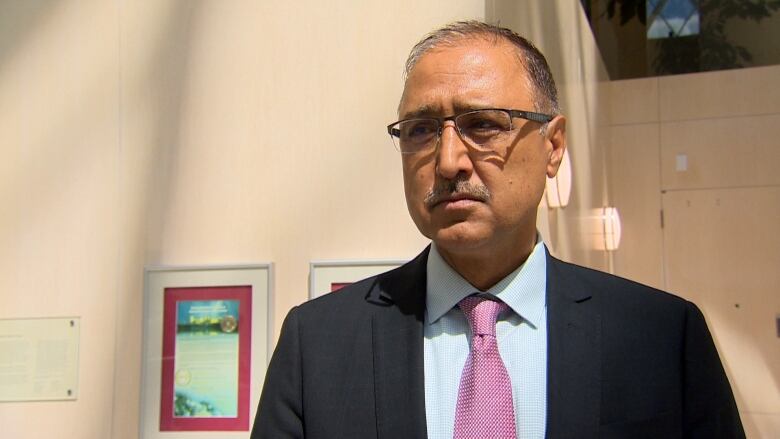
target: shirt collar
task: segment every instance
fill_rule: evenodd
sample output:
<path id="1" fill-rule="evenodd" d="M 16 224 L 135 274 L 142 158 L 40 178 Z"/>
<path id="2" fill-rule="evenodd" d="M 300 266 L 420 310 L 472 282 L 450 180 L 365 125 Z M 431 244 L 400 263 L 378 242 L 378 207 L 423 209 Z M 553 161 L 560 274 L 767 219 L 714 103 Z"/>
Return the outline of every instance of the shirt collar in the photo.
<path id="1" fill-rule="evenodd" d="M 541 323 L 546 299 L 546 249 L 538 233 L 537 242 L 529 256 L 523 264 L 484 293 L 495 295 L 508 305 L 512 310 L 537 329 Z M 430 325 L 435 322 L 467 296 L 481 291 L 469 283 L 444 261 L 437 249 L 435 243 L 432 243 L 427 262 L 426 315 L 426 324 Z"/>

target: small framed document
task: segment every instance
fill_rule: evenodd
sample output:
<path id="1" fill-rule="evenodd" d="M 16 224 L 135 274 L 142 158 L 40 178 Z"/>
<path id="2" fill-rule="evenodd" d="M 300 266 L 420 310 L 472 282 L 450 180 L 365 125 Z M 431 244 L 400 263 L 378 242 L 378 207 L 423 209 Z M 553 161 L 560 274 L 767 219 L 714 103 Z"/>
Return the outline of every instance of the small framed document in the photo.
<path id="1" fill-rule="evenodd" d="M 76 400 L 78 393 L 78 366 L 80 317 L 69 317 L 55 318 L 0 319 L 0 402 Z"/>
<path id="2" fill-rule="evenodd" d="M 272 332 L 269 318 L 272 272 L 271 264 L 246 266 L 190 267 L 152 267 L 146 269 L 141 434 L 143 439 L 205 437 L 195 432 L 220 432 L 220 437 L 245 437 L 258 402 L 268 360 L 269 337 Z"/>
<path id="3" fill-rule="evenodd" d="M 391 270 L 400 266 L 408 261 L 402 260 L 370 260 L 366 261 L 356 260 L 344 260 L 340 261 L 312 261 L 310 264 L 310 277 L 309 294 L 310 300 L 328 293 L 334 292 L 343 287 L 360 280 Z"/>

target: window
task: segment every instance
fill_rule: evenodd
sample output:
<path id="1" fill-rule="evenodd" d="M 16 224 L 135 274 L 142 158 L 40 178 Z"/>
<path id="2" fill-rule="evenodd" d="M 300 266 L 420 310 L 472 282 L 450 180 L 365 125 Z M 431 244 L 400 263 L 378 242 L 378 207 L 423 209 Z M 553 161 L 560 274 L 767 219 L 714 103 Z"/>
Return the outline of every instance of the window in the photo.
<path id="1" fill-rule="evenodd" d="M 698 6 L 698 2 L 694 0 L 646 0 L 647 21 L 647 39 L 659 39 L 684 36 L 698 35 L 700 28 L 700 18 Z"/>

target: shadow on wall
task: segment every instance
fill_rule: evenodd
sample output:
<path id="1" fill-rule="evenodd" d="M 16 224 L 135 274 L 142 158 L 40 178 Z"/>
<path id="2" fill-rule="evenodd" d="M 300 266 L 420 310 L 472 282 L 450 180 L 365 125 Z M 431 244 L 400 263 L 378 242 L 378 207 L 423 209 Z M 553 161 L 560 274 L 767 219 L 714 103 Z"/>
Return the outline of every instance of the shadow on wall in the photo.
<path id="1" fill-rule="evenodd" d="M 130 409 L 116 410 L 125 401 L 138 401 L 141 379 L 137 361 L 141 356 L 141 337 L 143 317 L 143 295 L 136 292 L 143 291 L 143 264 L 159 261 L 165 235 L 164 228 L 176 174 L 183 110 L 186 99 L 185 87 L 188 81 L 192 42 L 203 8 L 202 2 L 169 2 L 149 12 L 142 8 L 133 8 L 164 19 L 153 20 L 154 26 L 142 19 L 130 20 L 127 11 L 120 11 L 124 25 L 120 43 L 121 70 L 120 103 L 122 110 L 120 125 L 119 165 L 121 170 L 120 198 L 126 224 L 120 244 L 123 261 L 120 285 L 125 285 L 126 291 L 117 294 L 116 313 L 116 375 L 127 379 L 115 382 L 113 420 L 114 435 L 126 434 L 135 437 L 138 432 L 116 431 L 129 426 L 138 427 L 139 412 L 136 405 Z M 150 32 L 156 35 L 146 47 L 133 40 L 138 34 Z M 132 52 L 139 47 L 142 52 Z"/>
<path id="2" fill-rule="evenodd" d="M 140 239 L 134 242 L 144 243 L 147 250 L 146 261 L 159 261 L 165 234 L 165 224 L 176 179 L 180 143 L 181 123 L 184 102 L 186 102 L 185 87 L 188 82 L 190 60 L 193 52 L 192 42 L 204 6 L 198 2 L 176 2 L 170 4 L 156 41 L 153 45 L 153 54 L 136 82 L 124 84 L 129 99 L 151 98 L 150 106 L 154 109 L 154 114 L 146 116 L 152 118 L 153 136 L 149 145 L 125 145 L 130 148 L 138 147 L 147 148 L 150 166 L 142 167 L 146 174 L 138 177 L 138 181 L 127 184 L 130 188 L 139 187 L 142 200 L 138 209 L 134 212 L 138 217 L 139 232 L 147 230 L 146 240 Z M 124 103 L 131 111 L 141 102 L 131 102 Z"/>
<path id="3" fill-rule="evenodd" d="M 15 54 L 24 49 L 25 43 L 31 39 L 36 30 L 45 27 L 47 23 L 64 2 L 60 0 L 42 1 L 29 1 L 4 2 L 2 6 L 3 12 L 0 16 L 0 73 L 9 60 L 14 58 Z"/>

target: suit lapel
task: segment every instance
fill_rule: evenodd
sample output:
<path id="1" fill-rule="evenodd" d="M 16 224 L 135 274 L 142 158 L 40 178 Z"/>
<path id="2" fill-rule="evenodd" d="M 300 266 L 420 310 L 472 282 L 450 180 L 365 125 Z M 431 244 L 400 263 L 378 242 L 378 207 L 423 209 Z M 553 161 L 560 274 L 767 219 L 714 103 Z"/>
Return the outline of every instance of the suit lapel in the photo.
<path id="1" fill-rule="evenodd" d="M 548 346 L 547 439 L 570 438 L 594 438 L 598 435 L 601 394 L 601 351 L 600 316 L 591 292 L 581 282 L 577 282 L 570 266 L 550 256 L 548 251 L 547 266 Z"/>
<path id="2" fill-rule="evenodd" d="M 371 319 L 376 414 L 378 438 L 383 439 L 406 438 L 426 438 L 424 377 L 423 326 L 426 284 L 426 266 L 428 250 L 427 249 L 416 258 L 400 268 L 379 277 L 365 299 L 376 306 Z"/>

